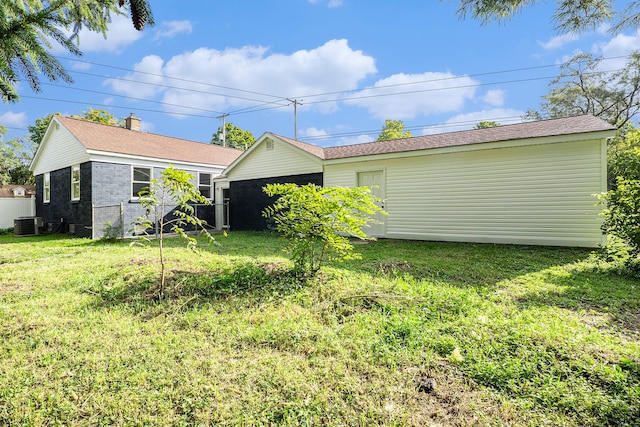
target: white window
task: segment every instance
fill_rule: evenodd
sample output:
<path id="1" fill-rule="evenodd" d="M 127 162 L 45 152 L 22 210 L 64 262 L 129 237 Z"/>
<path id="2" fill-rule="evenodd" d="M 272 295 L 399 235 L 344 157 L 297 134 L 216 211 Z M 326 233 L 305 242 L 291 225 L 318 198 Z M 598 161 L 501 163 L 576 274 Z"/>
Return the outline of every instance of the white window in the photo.
<path id="1" fill-rule="evenodd" d="M 152 169 L 147 167 L 132 167 L 132 193 L 131 191 L 132 198 L 138 198 L 141 191 L 148 189 L 150 185 L 152 177 Z"/>
<path id="2" fill-rule="evenodd" d="M 211 187 L 212 189 L 212 175 L 209 173 L 199 173 L 198 188 L 202 196 L 210 200 L 212 196 Z"/>
<path id="3" fill-rule="evenodd" d="M 73 165 L 71 175 L 71 200 L 76 201 L 80 199 L 80 165 Z"/>
<path id="4" fill-rule="evenodd" d="M 43 183 L 43 203 L 49 203 L 50 201 L 51 192 L 50 187 L 51 187 L 50 178 L 50 173 L 48 172 L 44 174 Z"/>

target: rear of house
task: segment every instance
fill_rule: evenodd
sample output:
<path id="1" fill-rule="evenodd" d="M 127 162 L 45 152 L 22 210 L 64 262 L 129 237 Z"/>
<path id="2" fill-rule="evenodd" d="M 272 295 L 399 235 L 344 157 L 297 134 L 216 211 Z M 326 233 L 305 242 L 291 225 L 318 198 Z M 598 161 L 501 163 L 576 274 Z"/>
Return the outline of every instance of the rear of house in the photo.
<path id="1" fill-rule="evenodd" d="M 149 186 L 150 180 L 160 177 L 161 172 L 170 165 L 191 173 L 202 194 L 214 204 L 213 180 L 220 172 L 241 154 L 239 150 L 143 132 L 140 129 L 140 121 L 132 115 L 126 120 L 126 127 L 111 126 L 68 117 L 54 116 L 30 167 L 36 176 L 36 211 L 48 231 L 69 233 L 77 236 L 98 238 L 117 229 L 118 234 L 129 234 L 133 233 L 132 224 L 137 217 L 145 213 L 139 202 L 139 192 Z M 211 224 L 215 224 L 215 210 L 213 206 L 198 207 L 200 216 Z"/>
<path id="2" fill-rule="evenodd" d="M 315 173 L 320 169 L 322 184 L 326 186 L 368 186 L 384 200 L 383 208 L 390 215 L 378 217 L 379 222 L 368 229 L 367 233 L 375 237 L 426 240 L 595 247 L 605 242 L 601 230 L 601 210 L 594 195 L 606 191 L 606 139 L 614 135 L 614 127 L 594 116 L 581 116 L 482 129 L 315 150 L 295 141 L 269 134 L 260 138 L 252 157 L 243 155 L 225 171 L 231 190 L 231 210 L 260 212 L 265 206 L 264 200 L 237 205 L 233 204 L 233 189 L 247 184 L 244 171 L 250 171 L 255 188 L 268 182 L 299 182 L 309 181 L 304 174 L 288 169 L 284 165 L 303 164 L 300 159 L 307 158 Z M 272 161 L 274 157 L 264 145 L 269 139 L 274 139 L 273 148 L 290 145 L 285 151 L 297 158 L 280 163 Z M 232 219 L 242 218 L 245 214 L 235 214 Z M 231 226 L 236 230 L 240 225 L 232 221 Z M 285 177 L 279 170 L 288 171 Z"/>

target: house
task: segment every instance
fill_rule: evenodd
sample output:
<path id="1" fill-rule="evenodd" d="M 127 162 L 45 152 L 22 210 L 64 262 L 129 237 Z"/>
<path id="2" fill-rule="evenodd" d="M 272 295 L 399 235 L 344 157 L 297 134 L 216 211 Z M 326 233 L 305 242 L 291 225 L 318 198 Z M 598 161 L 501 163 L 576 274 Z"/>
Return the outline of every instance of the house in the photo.
<path id="1" fill-rule="evenodd" d="M 382 206 L 389 215 L 376 217 L 379 221 L 368 229 L 368 234 L 376 237 L 444 241 L 596 247 L 605 241 L 601 231 L 601 210 L 594 195 L 606 191 L 606 141 L 616 133 L 614 127 L 594 116 L 579 116 L 495 127 L 344 146 L 322 148 L 266 132 L 224 171 L 224 179 L 216 181 L 216 191 L 228 191 L 231 229 L 265 229 L 266 223 L 260 212 L 271 202 L 261 191 L 266 183 L 313 183 L 326 186 L 368 186 L 385 201 Z"/>
<path id="2" fill-rule="evenodd" d="M 35 185 L 0 185 L 0 198 L 30 198 L 35 195 L 36 187 Z"/>
<path id="3" fill-rule="evenodd" d="M 159 178 L 161 171 L 170 165 L 193 174 L 200 191 L 206 197 L 214 201 L 214 195 L 212 191 L 213 179 L 241 154 L 240 150 L 144 132 L 140 130 L 140 119 L 131 114 L 125 121 L 125 127 L 106 125 L 57 115 L 52 118 L 30 167 L 36 178 L 36 214 L 50 231 L 66 232 L 77 236 L 99 238 L 115 226 L 126 234 L 137 217 L 145 213 L 139 202 L 139 192 L 150 184 L 151 179 Z M 203 207 L 196 213 L 211 224 L 215 223 L 215 216 L 213 207 Z"/>

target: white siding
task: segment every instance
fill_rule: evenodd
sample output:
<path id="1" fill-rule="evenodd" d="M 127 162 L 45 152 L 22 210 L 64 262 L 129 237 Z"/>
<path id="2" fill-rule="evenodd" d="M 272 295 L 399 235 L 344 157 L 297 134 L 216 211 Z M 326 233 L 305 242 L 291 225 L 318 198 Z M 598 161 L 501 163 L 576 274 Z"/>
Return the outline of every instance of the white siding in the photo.
<path id="1" fill-rule="evenodd" d="M 63 126 L 58 124 L 55 120 L 50 124 L 54 127 L 43 142 L 31 167 L 35 176 L 43 173 L 61 169 L 76 164 L 84 163 L 90 159 L 84 146 Z"/>
<path id="2" fill-rule="evenodd" d="M 273 140 L 273 149 L 267 149 L 267 141 L 265 140 L 257 146 L 242 159 L 242 161 L 232 168 L 227 174 L 232 181 L 295 175 L 322 172 L 322 161 L 312 155 L 285 142 Z"/>
<path id="3" fill-rule="evenodd" d="M 326 186 L 352 186 L 356 184 L 356 171 L 373 170 L 384 170 L 386 181 L 386 237 L 432 240 L 553 245 L 595 247 L 602 243 L 600 209 L 593 194 L 606 190 L 603 140 L 593 140 L 431 155 L 425 155 L 384 160 L 325 165 L 324 181 Z"/>

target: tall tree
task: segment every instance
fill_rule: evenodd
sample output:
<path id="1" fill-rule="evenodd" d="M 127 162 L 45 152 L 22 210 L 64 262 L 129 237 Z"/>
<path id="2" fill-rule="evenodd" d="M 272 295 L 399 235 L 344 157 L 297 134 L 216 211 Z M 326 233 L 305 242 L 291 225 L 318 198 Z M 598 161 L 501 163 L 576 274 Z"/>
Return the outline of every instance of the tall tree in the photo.
<path id="1" fill-rule="evenodd" d="M 543 97 L 539 110 L 531 110 L 527 111 L 527 117 L 535 119 L 561 117 L 573 115 L 590 114 L 600 117 L 613 125 L 620 127 L 629 122 L 640 113 L 640 50 L 630 54 L 627 64 L 621 69 L 613 72 L 603 70 L 601 66 L 602 58 L 587 54 L 577 54 L 562 65 L 560 75 L 549 83 L 550 89 L 549 93 Z"/>
<path id="2" fill-rule="evenodd" d="M 396 139 L 404 138 L 408 138 L 412 136 L 410 131 L 405 131 L 404 128 L 405 126 L 402 120 L 393 120 L 387 119 L 383 127 L 381 132 L 378 136 L 376 140 L 377 142 Z"/>
<path id="3" fill-rule="evenodd" d="M 74 81 L 60 63 L 50 52 L 53 43 L 57 43 L 70 53 L 77 56 L 83 55 L 77 45 L 79 31 L 84 28 L 106 35 L 108 25 L 112 13 L 122 13 L 125 6 L 129 8 L 135 28 L 142 29 L 146 23 L 153 25 L 153 17 L 147 0 L 55 0 L 51 1 L 35 0 L 1 0 L 0 5 L 0 79 L 0 94 L 4 102 L 18 102 L 20 99 L 15 87 L 19 81 L 25 80 L 36 93 L 41 90 L 39 74 L 44 74 L 50 81 L 62 81 L 70 83 Z M 66 35 L 65 30 L 72 30 L 71 36 Z"/>
<path id="4" fill-rule="evenodd" d="M 26 148 L 24 143 L 19 139 L 13 139 L 8 141 L 4 141 L 3 136 L 7 133 L 7 129 L 0 124 L 0 184 L 11 184 L 24 185 L 33 184 L 34 180 L 33 176 L 29 170 L 28 166 L 33 154 Z"/>
<path id="5" fill-rule="evenodd" d="M 53 116 L 60 113 L 50 113 L 44 117 L 36 119 L 33 125 L 28 126 L 28 130 L 29 132 L 28 136 L 34 148 L 34 152 L 38 148 L 43 138 L 51 120 L 52 120 Z"/>
<path id="6" fill-rule="evenodd" d="M 225 123 L 225 142 L 222 141 L 222 126 L 219 126 L 217 132 L 212 136 L 211 144 L 222 145 L 242 150 L 246 150 L 254 144 L 256 140 L 251 132 L 242 129 L 230 123 Z"/>
<path id="7" fill-rule="evenodd" d="M 636 28 L 640 26 L 640 0 L 614 2 L 610 0 L 558 0 L 554 14 L 555 27 L 559 31 L 565 33 L 582 31 L 595 28 L 601 23 L 613 23 L 612 32 L 618 32 L 626 28 Z M 517 13 L 526 6 L 532 6 L 542 2 L 534 0 L 457 0 L 459 7 L 457 13 L 464 18 L 468 15 L 485 23 L 495 21 L 502 22 Z"/>

